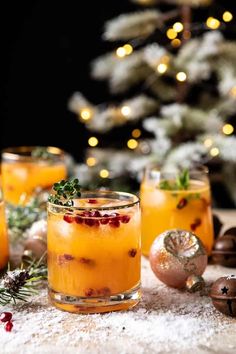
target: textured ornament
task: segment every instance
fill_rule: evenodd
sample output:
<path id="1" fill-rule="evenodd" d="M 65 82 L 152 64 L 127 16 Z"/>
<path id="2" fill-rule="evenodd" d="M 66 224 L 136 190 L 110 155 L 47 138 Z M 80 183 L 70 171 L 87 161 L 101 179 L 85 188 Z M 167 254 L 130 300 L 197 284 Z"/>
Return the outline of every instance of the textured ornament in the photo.
<path id="1" fill-rule="evenodd" d="M 229 234 L 225 234 L 217 239 L 214 244 L 213 246 L 212 253 L 212 260 L 215 264 L 219 264 L 226 267 L 236 267 L 236 239 L 235 235 Z"/>
<path id="2" fill-rule="evenodd" d="M 235 237 L 236 237 L 236 227 L 232 227 L 224 231 L 223 236 L 227 235 L 231 235 Z"/>
<path id="3" fill-rule="evenodd" d="M 186 290 L 193 293 L 201 290 L 205 287 L 205 282 L 202 276 L 192 275 L 191 275 L 187 278 L 186 283 Z"/>
<path id="4" fill-rule="evenodd" d="M 42 258 L 42 256 L 44 261 L 46 260 L 47 240 L 46 242 L 47 230 L 47 224 L 46 220 L 39 220 L 32 225 L 28 232 L 28 238 L 25 243 L 24 251 L 23 256 L 23 260 L 32 259 L 38 260 Z"/>
<path id="5" fill-rule="evenodd" d="M 186 286 L 186 281 L 190 275 L 194 275 L 198 276 L 202 275 L 207 265 L 208 257 L 205 249 L 200 239 L 193 233 L 185 230 L 177 229 L 169 230 L 159 235 L 154 241 L 151 247 L 149 257 L 150 264 L 153 271 L 157 278 L 158 278 L 164 283 L 169 286 L 177 288 L 182 288 Z"/>
<path id="6" fill-rule="evenodd" d="M 210 294 L 209 294 L 212 300 L 213 304 L 217 310 L 226 315 L 234 317 L 236 316 L 236 275 L 231 275 L 229 276 L 221 277 L 215 281 L 212 285 L 210 290 Z"/>

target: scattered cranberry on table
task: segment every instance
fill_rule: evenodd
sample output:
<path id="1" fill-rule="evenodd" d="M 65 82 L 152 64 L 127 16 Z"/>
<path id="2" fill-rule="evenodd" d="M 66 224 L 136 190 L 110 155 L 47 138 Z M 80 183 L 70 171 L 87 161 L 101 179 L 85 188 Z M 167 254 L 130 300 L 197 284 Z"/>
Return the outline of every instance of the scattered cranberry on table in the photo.
<path id="1" fill-rule="evenodd" d="M 2 312 L 0 315 L 0 322 L 5 323 L 5 326 L 4 327 L 7 332 L 10 332 L 12 330 L 13 326 L 12 317 L 12 313 L 10 312 Z"/>

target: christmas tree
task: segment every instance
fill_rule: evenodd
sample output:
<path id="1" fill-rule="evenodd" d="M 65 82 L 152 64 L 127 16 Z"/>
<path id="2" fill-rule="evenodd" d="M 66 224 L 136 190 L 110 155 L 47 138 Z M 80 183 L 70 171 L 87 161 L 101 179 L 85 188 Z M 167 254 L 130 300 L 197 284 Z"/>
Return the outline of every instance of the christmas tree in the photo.
<path id="1" fill-rule="evenodd" d="M 93 104 L 80 92 L 75 92 L 68 104 L 70 110 L 78 115 L 79 120 L 83 122 L 91 132 L 85 162 L 79 165 L 77 172 L 82 183 L 90 187 L 95 187 L 104 184 L 104 180 L 109 181 L 112 188 L 119 181 L 124 184 L 130 179 L 139 182 L 144 167 L 151 162 L 172 166 L 188 167 L 195 163 L 203 163 L 209 166 L 211 177 L 216 170 L 222 181 L 227 181 L 225 185 L 236 205 L 236 138 L 234 134 L 236 111 L 236 45 L 233 13 L 220 2 L 207 0 L 133 0 L 135 12 L 122 14 L 105 22 L 103 39 L 114 43 L 114 49 L 110 52 L 102 55 L 91 63 L 91 75 L 93 79 L 107 81 L 111 94 L 115 99 L 110 103 Z M 117 147 L 115 142 L 108 148 L 101 148 L 96 134 L 107 136 L 108 132 L 117 132 L 117 137 L 123 131 L 118 127 L 126 127 L 130 130 L 130 137 Z"/>

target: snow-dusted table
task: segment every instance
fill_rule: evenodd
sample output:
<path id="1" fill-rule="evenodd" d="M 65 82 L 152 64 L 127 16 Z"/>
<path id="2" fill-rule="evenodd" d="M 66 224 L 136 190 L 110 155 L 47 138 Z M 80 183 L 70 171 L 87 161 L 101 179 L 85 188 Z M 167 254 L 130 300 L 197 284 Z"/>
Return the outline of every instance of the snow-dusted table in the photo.
<path id="1" fill-rule="evenodd" d="M 209 297 L 198 293 L 193 294 L 169 288 L 157 280 L 151 270 L 147 259 L 143 258 L 142 263 L 142 287 L 143 295 L 141 303 L 133 309 L 125 312 L 118 312 L 103 314 L 83 315 L 71 314 L 57 310 L 48 304 L 46 288 L 29 303 L 10 306 L 0 310 L 11 310 L 14 315 L 14 327 L 11 333 L 6 332 L 0 325 L 0 354 L 46 354 L 72 354 L 76 353 L 93 354 L 107 354 L 175 353 L 217 353 L 221 354 L 230 353 L 236 353 L 236 319 L 224 316 L 214 308 Z M 207 287 L 220 276 L 232 274 L 236 274 L 236 269 L 232 269 L 209 264 L 204 274 Z M 236 224 L 236 211 L 226 211 L 217 211 L 227 228 Z"/>

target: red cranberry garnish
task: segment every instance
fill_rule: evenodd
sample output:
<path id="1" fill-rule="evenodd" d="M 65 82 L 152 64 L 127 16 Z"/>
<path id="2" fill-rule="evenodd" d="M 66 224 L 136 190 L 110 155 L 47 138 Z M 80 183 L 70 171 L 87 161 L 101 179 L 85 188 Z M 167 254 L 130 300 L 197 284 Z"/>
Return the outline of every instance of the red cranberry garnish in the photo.
<path id="1" fill-rule="evenodd" d="M 119 217 L 114 217 L 116 218 L 112 218 L 109 222 L 109 224 L 111 227 L 118 228 L 120 225 Z"/>
<path id="2" fill-rule="evenodd" d="M 104 225 L 108 224 L 109 222 L 109 215 L 108 214 L 104 214 L 103 216 L 102 214 L 102 219 L 100 221 L 101 224 Z"/>
<path id="3" fill-rule="evenodd" d="M 82 224 L 83 222 L 83 218 L 77 215 L 75 218 L 75 222 L 78 224 Z"/>
<path id="4" fill-rule="evenodd" d="M 63 218 L 63 220 L 67 222 L 68 223 L 72 223 L 74 220 L 74 216 L 73 216 L 69 214 L 65 214 Z"/>
<path id="5" fill-rule="evenodd" d="M 195 231 L 197 228 L 198 227 L 201 225 L 201 219 L 199 218 L 197 218 L 193 221 L 195 222 L 191 224 L 190 227 L 192 231 Z"/>
<path id="6" fill-rule="evenodd" d="M 0 322 L 7 322 L 11 320 L 12 318 L 12 313 L 10 312 L 2 312 L 0 316 Z"/>
<path id="7" fill-rule="evenodd" d="M 89 198 L 88 203 L 93 204 L 95 204 L 99 202 L 95 199 L 90 199 Z"/>
<path id="8" fill-rule="evenodd" d="M 11 321 L 7 321 L 9 322 L 6 322 L 5 326 L 5 330 L 8 332 L 12 332 L 11 331 L 13 327 L 13 323 Z"/>
<path id="9" fill-rule="evenodd" d="M 64 255 L 59 255 L 57 259 L 57 262 L 60 266 L 70 261 L 74 260 L 74 257 L 72 255 L 68 254 L 62 254 Z"/>
<path id="10" fill-rule="evenodd" d="M 127 223 L 130 221 L 130 216 L 128 215 L 122 215 L 121 217 L 120 215 L 120 220 L 121 222 L 126 224 Z"/>
<path id="11" fill-rule="evenodd" d="M 80 263 L 88 265 L 94 265 L 95 261 L 94 263 L 94 260 L 88 258 L 82 257 L 80 257 L 79 260 Z"/>
<path id="12" fill-rule="evenodd" d="M 176 209 L 181 209 L 185 207 L 188 203 L 187 199 L 186 198 L 182 198 L 178 203 L 176 207 L 178 208 Z"/>
<path id="13" fill-rule="evenodd" d="M 92 211 L 90 215 L 92 217 L 101 217 L 101 213 L 100 212 L 96 210 L 97 211 Z"/>
<path id="14" fill-rule="evenodd" d="M 133 248 L 128 251 L 128 255 L 131 257 L 135 257 L 137 253 L 137 249 Z"/>
<path id="15" fill-rule="evenodd" d="M 90 297 L 95 295 L 95 290 L 91 288 L 89 288 L 84 291 L 85 296 L 86 296 Z"/>
<path id="16" fill-rule="evenodd" d="M 94 226 L 95 226 L 96 222 L 94 219 L 90 219 L 88 218 L 86 219 L 85 220 L 85 224 L 91 227 Z"/>

